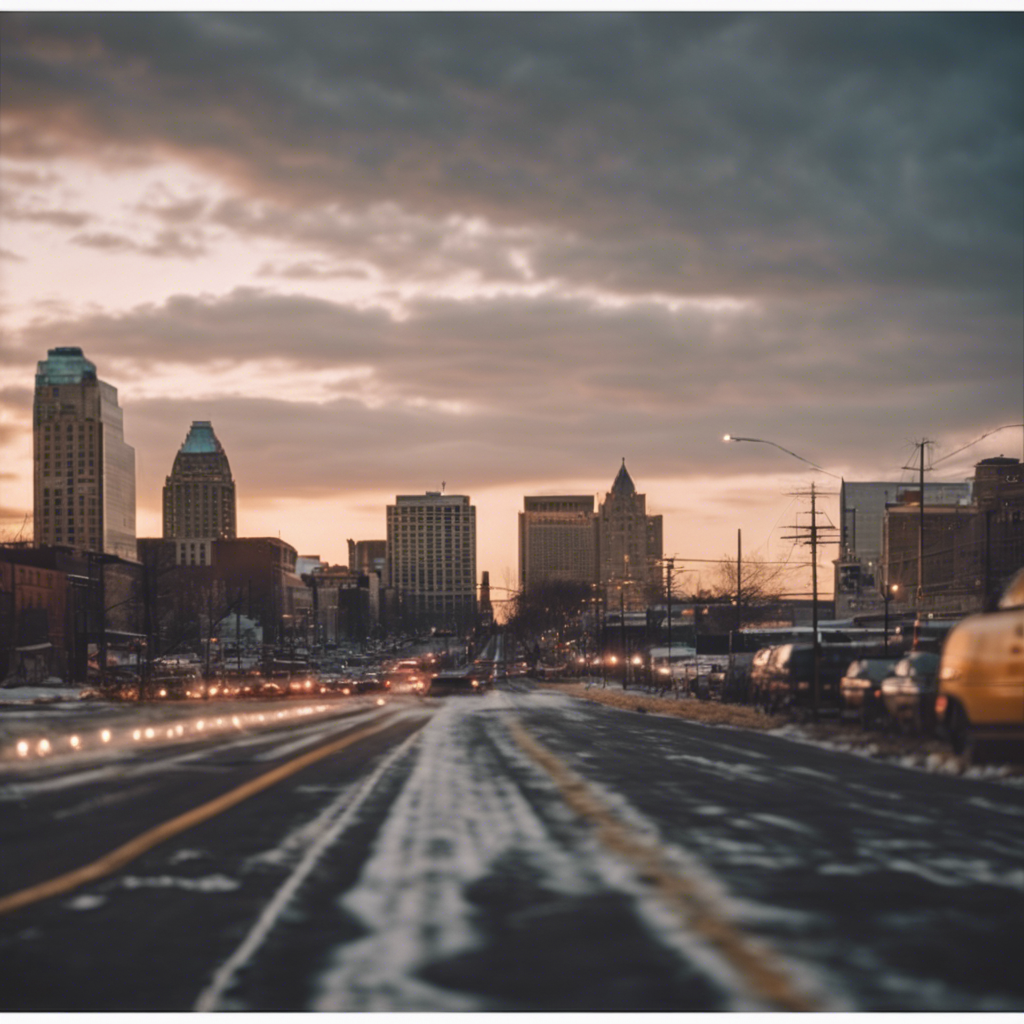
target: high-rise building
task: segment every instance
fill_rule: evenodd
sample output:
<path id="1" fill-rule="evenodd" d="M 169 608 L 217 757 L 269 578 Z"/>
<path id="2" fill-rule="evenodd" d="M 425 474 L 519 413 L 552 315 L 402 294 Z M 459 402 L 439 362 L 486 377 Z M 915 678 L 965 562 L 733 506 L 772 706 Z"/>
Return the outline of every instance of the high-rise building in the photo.
<path id="1" fill-rule="evenodd" d="M 176 543 L 176 565 L 211 565 L 211 545 L 214 540 L 228 540 L 236 538 L 236 494 L 228 459 L 209 421 L 194 421 L 185 440 L 177 454 L 163 490 L 163 537 Z"/>
<path id="2" fill-rule="evenodd" d="M 609 595 L 612 589 L 622 589 L 621 603 L 627 608 L 636 609 L 646 607 L 651 588 L 659 585 L 660 575 L 659 563 L 663 555 L 662 517 L 646 515 L 646 495 L 638 494 L 623 460 L 619 472 L 598 511 L 598 551 L 599 581 Z"/>
<path id="3" fill-rule="evenodd" d="M 50 348 L 47 359 L 38 362 L 34 406 L 34 536 L 36 545 L 66 545 L 80 550 L 106 553 L 136 560 L 135 449 L 124 442 L 122 410 L 118 406 L 117 389 L 97 378 L 95 365 L 85 359 L 81 347 Z"/>
<path id="4" fill-rule="evenodd" d="M 597 581 L 597 520 L 594 513 L 594 498 L 590 495 L 566 495 L 562 496 L 524 496 L 524 512 L 519 513 L 519 582 L 524 589 L 551 581 L 593 583 Z"/>
<path id="5" fill-rule="evenodd" d="M 396 504 L 387 506 L 387 546 L 386 583 L 397 591 L 402 615 L 407 621 L 422 625 L 467 627 L 476 621 L 476 510 L 466 496 L 428 492 L 424 495 L 396 496 Z"/>

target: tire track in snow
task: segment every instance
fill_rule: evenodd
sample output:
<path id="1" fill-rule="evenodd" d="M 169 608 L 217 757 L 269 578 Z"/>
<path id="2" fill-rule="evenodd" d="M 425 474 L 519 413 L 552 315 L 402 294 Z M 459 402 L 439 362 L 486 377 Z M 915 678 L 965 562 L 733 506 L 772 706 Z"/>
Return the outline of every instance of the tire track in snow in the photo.
<path id="1" fill-rule="evenodd" d="M 377 784 L 390 768 L 405 755 L 420 738 L 421 734 L 418 730 L 388 755 L 354 792 L 347 788 L 311 823 L 310 832 L 318 831 L 318 836 L 290 875 L 277 891 L 251 928 L 242 943 L 214 974 L 209 984 L 199 995 L 194 1006 L 194 1012 L 210 1012 L 224 1007 L 220 1005 L 225 995 L 235 981 L 238 973 L 256 954 L 328 847 L 334 843 L 358 814 Z"/>
<path id="2" fill-rule="evenodd" d="M 664 898 L 622 850 L 607 850 L 579 825 L 578 809 L 565 806 L 548 773 L 513 742 L 506 727 L 508 704 L 495 695 L 485 703 L 455 701 L 442 708 L 424 731 L 416 765 L 382 827 L 378 842 L 355 885 L 339 901 L 369 931 L 366 936 L 339 947 L 321 978 L 310 1010 L 340 1012 L 416 1012 L 487 1011 L 530 1000 L 531 994 L 473 974 L 473 964 L 485 972 L 500 969 L 501 952 L 488 944 L 494 937 L 474 902 L 475 884 L 493 878 L 496 865 L 512 863 L 560 905 L 561 914 L 586 913 L 593 900 L 612 900 L 671 961 L 720 993 L 731 1009 L 762 1009 L 767 1005 L 806 1008 L 809 1004 L 752 953 L 739 970 L 705 929 L 684 926 L 666 908 Z M 585 948 L 608 947 L 612 936 L 581 934 L 576 944 Z M 545 968 L 558 984 L 561 952 L 553 946 Z M 624 915 L 615 924 L 630 927 Z M 547 909 L 536 905 L 526 915 Z M 759 971 L 757 987 L 749 979 Z"/>

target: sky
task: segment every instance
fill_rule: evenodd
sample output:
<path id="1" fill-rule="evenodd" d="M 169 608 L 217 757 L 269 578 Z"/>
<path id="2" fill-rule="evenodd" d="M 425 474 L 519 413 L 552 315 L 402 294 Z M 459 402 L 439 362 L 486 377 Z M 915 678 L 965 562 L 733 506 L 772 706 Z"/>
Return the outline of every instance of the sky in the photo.
<path id="1" fill-rule="evenodd" d="M 385 507 L 396 495 L 438 490 L 470 496 L 478 511 L 478 563 L 497 589 L 517 585 L 517 516 L 524 494 L 606 494 L 623 458 L 651 513 L 664 515 L 665 554 L 680 557 L 684 590 L 714 569 L 698 559 L 734 558 L 738 529 L 749 557 L 806 562 L 788 527 L 809 521 L 805 492 L 814 482 L 834 523 L 838 480 L 913 480 L 914 442 L 929 438 L 929 480 L 966 480 L 978 458 L 1021 454 L 1024 415 L 1024 14 L 1010 13 L 750 13 L 110 13 L 6 13 L 0 26 L 0 533 L 31 535 L 33 372 L 50 347 L 77 344 L 119 394 L 127 442 L 136 448 L 139 537 L 160 535 L 161 487 L 193 419 L 210 420 L 229 457 L 237 487 L 239 536 L 281 536 L 300 552 L 345 565 L 348 540 L 385 537 Z M 724 433 L 761 439 L 773 444 L 723 444 Z"/>

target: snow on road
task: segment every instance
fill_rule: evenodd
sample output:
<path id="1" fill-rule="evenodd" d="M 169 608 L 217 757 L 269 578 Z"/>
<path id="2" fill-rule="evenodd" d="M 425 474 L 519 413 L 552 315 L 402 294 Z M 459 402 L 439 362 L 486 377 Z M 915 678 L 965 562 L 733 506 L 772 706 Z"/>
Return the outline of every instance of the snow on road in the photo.
<path id="1" fill-rule="evenodd" d="M 479 891 L 489 884 L 492 888 L 515 887 L 512 877 L 529 879 L 530 888 L 567 907 L 614 895 L 653 944 L 700 980 L 690 983 L 705 1008 L 748 1009 L 765 1008 L 750 998 L 734 970 L 657 899 L 632 865 L 606 851 L 555 794 L 551 782 L 512 740 L 506 725 L 513 706 L 507 696 L 496 692 L 481 700 L 448 701 L 422 733 L 415 768 L 387 818 L 374 851 L 355 886 L 341 898 L 343 908 L 367 929 L 366 937 L 337 948 L 311 1008 L 322 1011 L 486 1011 L 503 1005 L 469 991 L 474 985 L 445 965 L 478 963 L 499 971 L 497 954 L 480 955 L 494 938 L 481 911 Z M 553 962 L 553 986 L 580 980 L 559 976 Z M 580 934 L 572 940 L 584 947 L 596 937 Z M 566 951 L 558 948 L 551 950 L 555 963 Z M 455 984 L 431 984 L 437 977 Z M 538 909 L 520 908 L 524 917 Z M 600 973 L 599 960 L 590 970 Z"/>

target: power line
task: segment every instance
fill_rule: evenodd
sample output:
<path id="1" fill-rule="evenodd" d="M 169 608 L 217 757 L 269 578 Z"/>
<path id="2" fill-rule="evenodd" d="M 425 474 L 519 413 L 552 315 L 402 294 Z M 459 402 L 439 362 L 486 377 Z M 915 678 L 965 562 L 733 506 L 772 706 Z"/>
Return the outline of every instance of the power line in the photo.
<path id="1" fill-rule="evenodd" d="M 1024 428 L 1024 423 L 1010 424 L 995 428 L 991 430 L 965 445 L 946 455 L 933 461 L 932 466 L 951 458 L 988 437 L 1004 429 L 1019 428 Z"/>

